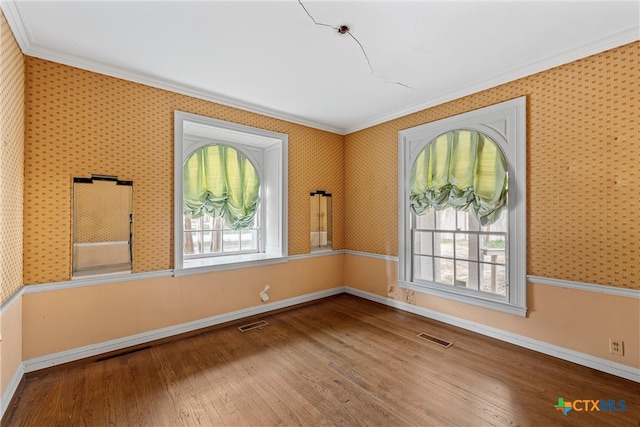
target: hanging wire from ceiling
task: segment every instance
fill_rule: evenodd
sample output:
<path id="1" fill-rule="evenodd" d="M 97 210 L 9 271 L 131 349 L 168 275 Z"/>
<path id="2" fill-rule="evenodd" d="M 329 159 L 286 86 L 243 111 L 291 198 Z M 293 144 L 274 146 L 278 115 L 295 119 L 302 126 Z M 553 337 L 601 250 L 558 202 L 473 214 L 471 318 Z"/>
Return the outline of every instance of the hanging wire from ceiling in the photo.
<path id="1" fill-rule="evenodd" d="M 418 91 L 418 90 L 410 86 L 400 82 L 395 81 L 391 81 L 384 77 L 376 73 L 372 65 L 368 55 L 364 47 L 360 41 L 350 32 L 351 28 L 347 24 L 343 24 L 336 26 L 316 21 L 316 20 L 310 13 L 301 0 L 298 0 L 298 2 L 303 9 L 316 26 L 326 27 L 335 30 L 342 35 L 348 35 L 357 43 L 365 58 L 367 62 L 369 68 L 371 72 L 374 76 L 383 80 L 385 84 L 392 84 L 401 86 L 411 90 Z"/>
<path id="2" fill-rule="evenodd" d="M 323 23 L 316 21 L 314 17 L 310 13 L 302 2 L 301 0 L 298 0 L 298 2 L 303 9 L 316 26 L 328 27 L 337 31 L 338 33 L 343 35 L 348 34 L 359 46 L 365 58 L 372 73 L 376 74 L 375 73 L 368 56 L 363 46 L 354 35 L 350 33 L 350 28 L 347 24 L 342 24 L 338 26 L 334 26 L 329 24 Z"/>

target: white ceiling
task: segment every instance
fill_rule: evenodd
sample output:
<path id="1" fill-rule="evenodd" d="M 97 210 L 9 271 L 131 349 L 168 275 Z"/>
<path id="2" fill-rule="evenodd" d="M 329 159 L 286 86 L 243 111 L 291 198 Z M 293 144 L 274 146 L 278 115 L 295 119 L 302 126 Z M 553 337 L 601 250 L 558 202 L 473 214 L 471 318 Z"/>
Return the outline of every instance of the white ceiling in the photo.
<path id="1" fill-rule="evenodd" d="M 635 1 L 405 1 L 357 1 L 349 2 L 301 0 L 305 8 L 296 0 L 247 2 L 243 1 L 4 1 L 0 4 L 22 50 L 26 54 L 234 106 L 339 133 L 348 133 L 639 39 L 640 2 Z M 313 20 L 334 27 L 347 23 L 351 27 L 350 34 L 340 35 L 336 29 L 314 24 Z"/>

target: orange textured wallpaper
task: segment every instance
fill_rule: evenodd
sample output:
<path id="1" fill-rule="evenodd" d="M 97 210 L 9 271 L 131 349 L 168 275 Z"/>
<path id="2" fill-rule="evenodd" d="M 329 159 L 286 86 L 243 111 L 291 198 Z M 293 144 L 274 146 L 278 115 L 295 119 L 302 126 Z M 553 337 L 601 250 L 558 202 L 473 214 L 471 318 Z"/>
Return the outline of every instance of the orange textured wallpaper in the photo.
<path id="1" fill-rule="evenodd" d="M 630 44 L 366 129 L 345 137 L 345 177 L 347 249 L 380 254 L 397 255 L 397 161 L 398 131 L 521 96 L 527 96 L 527 190 L 528 274 L 589 283 L 640 289 L 640 262 L 639 121 L 639 103 L 638 98 L 640 41 Z M 388 202 L 379 201 L 382 193 Z M 367 214 L 350 215 L 365 210 Z"/>
<path id="2" fill-rule="evenodd" d="M 25 203 L 28 208 L 24 226 L 24 283 L 29 284 L 63 281 L 70 279 L 71 245 L 71 180 L 73 176 L 87 177 L 93 174 L 117 175 L 120 180 L 133 180 L 135 220 L 134 273 L 173 268 L 173 113 L 177 110 L 289 134 L 289 255 L 309 253 L 309 192 L 318 189 L 332 191 L 334 206 L 334 249 L 344 248 L 344 190 L 343 136 L 315 129 L 119 79 L 31 57 L 26 57 L 26 94 Z"/>
<path id="3" fill-rule="evenodd" d="M 0 12 L 0 303 L 4 302 L 22 287 L 23 209 L 23 164 L 24 142 L 24 57 L 17 44 L 2 12 Z"/>
<path id="4" fill-rule="evenodd" d="M 74 243 L 112 242 L 129 240 L 130 226 L 129 215 L 133 206 L 133 194 L 131 186 L 119 185 L 112 181 L 95 181 L 91 183 L 74 183 L 72 197 L 73 203 Z"/>

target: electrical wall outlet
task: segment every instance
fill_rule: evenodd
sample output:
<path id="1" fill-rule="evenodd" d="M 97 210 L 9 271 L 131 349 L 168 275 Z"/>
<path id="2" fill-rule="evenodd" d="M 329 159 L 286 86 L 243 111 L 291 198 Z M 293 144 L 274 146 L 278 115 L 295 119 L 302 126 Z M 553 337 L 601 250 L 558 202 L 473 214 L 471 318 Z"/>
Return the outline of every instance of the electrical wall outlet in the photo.
<path id="1" fill-rule="evenodd" d="M 624 352 L 623 341 L 621 340 L 614 339 L 610 338 L 609 341 L 610 349 L 610 353 L 613 354 L 623 356 Z"/>

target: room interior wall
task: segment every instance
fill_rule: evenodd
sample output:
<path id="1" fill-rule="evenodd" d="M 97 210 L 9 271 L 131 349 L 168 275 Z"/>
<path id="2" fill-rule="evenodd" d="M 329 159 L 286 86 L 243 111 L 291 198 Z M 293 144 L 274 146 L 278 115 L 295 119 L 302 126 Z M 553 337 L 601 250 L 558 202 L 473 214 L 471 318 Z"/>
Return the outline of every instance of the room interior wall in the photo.
<path id="1" fill-rule="evenodd" d="M 21 303 L 20 298 L 11 298 L 22 289 L 23 209 L 23 164 L 24 142 L 24 58 L 2 12 L 0 11 L 0 199 L 0 396 L 4 396 L 5 391 L 22 361 L 22 338 Z"/>
<path id="2" fill-rule="evenodd" d="M 21 371 L 20 367 L 23 360 L 22 344 L 23 340 L 22 315 L 22 302 L 21 298 L 16 298 L 13 302 L 4 309 L 0 315 L 0 332 L 2 339 L 0 343 L 0 395 L 4 399 L 6 390 L 12 392 L 15 386 L 14 381 L 21 379 L 16 377 L 21 375 Z M 3 399 L 0 403 L 2 407 L 7 403 Z"/>
<path id="3" fill-rule="evenodd" d="M 528 290 L 529 316 L 522 319 L 399 288 L 397 283 L 398 219 L 397 161 L 398 131 L 522 96 L 527 97 L 527 275 L 636 290 L 640 289 L 640 218 L 637 214 L 640 204 L 639 185 L 638 104 L 638 62 L 640 42 L 636 42 L 351 134 L 345 137 L 345 177 L 347 249 L 358 252 L 392 256 L 391 260 L 348 255 L 345 267 L 345 285 L 527 336 L 631 366 L 640 366 L 639 300 L 530 283 Z M 609 337 L 624 339 L 627 353 L 622 357 L 609 354 Z M 376 200 L 362 188 L 384 189 L 386 203 L 378 203 L 376 209 L 368 209 Z M 366 215 L 351 215 L 366 210 Z"/>
<path id="4" fill-rule="evenodd" d="M 112 181 L 98 181 L 91 183 L 74 183 L 72 193 L 72 222 L 74 230 L 73 241 L 77 243 L 88 243 L 128 241 L 130 230 L 129 215 L 132 209 L 133 194 L 131 186 L 119 185 Z"/>
<path id="5" fill-rule="evenodd" d="M 578 290 L 532 283 L 527 285 L 527 300 L 528 314 L 526 318 L 483 308 L 413 291 L 409 291 L 399 288 L 397 281 L 397 261 L 380 259 L 366 256 L 346 254 L 344 285 L 395 301 L 404 302 L 429 311 L 459 319 L 465 323 L 484 326 L 519 335 L 524 340 L 536 340 L 566 349 L 631 367 L 640 368 L 640 304 L 637 298 L 619 296 L 584 290 Z M 624 341 L 624 356 L 609 354 L 609 337 Z"/>
<path id="6" fill-rule="evenodd" d="M 269 283 L 272 302 L 342 286 L 343 255 L 304 258 L 310 251 L 309 193 L 318 189 L 334 194 L 333 225 L 334 249 L 341 249 L 344 243 L 343 136 L 122 80 L 31 57 L 26 57 L 26 89 L 25 206 L 30 206 L 25 221 L 24 281 L 28 285 L 43 284 L 39 292 L 25 291 L 23 298 L 23 356 L 25 360 L 261 305 L 259 293 Z M 134 182 L 134 273 L 165 272 L 173 269 L 173 119 L 174 109 L 287 134 L 289 138 L 289 218 L 289 256 L 303 255 L 280 264 L 177 277 L 163 277 L 79 287 L 65 285 L 68 289 L 49 290 L 45 287 L 69 280 L 71 236 L 72 178 L 103 174 Z M 40 195 L 44 193 L 49 195 L 45 201 Z"/>
<path id="7" fill-rule="evenodd" d="M 23 209 L 23 199 L 24 115 L 24 58 L 2 13 L 0 11 L 0 88 L 2 95 L 0 99 L 0 136 L 2 141 L 0 163 L 0 209 L 2 221 L 0 223 L 0 246 L 2 253 L 0 260 L 1 287 L 0 303 L 4 302 L 22 287 Z"/>
<path id="8" fill-rule="evenodd" d="M 638 185 L 637 171 L 615 179 L 605 173 L 581 196 L 570 192 L 566 180 L 583 190 L 594 170 L 629 170 L 637 161 L 637 119 L 628 112 L 637 110 L 637 43 L 389 122 L 344 137 L 276 119 L 27 56 L 24 167 L 24 284 L 49 284 L 69 280 L 71 252 L 71 177 L 100 173 L 133 181 L 136 189 L 136 273 L 172 269 L 173 110 L 179 110 L 289 134 L 289 254 L 294 255 L 309 253 L 309 192 L 320 189 L 333 193 L 333 248 L 376 254 L 397 255 L 397 130 L 524 95 L 528 97 L 529 274 L 637 289 L 638 242 L 637 197 L 629 191 Z M 25 293 L 18 306 L 23 323 L 17 335 L 22 342 L 20 359 L 25 360 L 90 344 L 261 304 L 257 293 L 270 281 L 274 301 L 346 285 L 429 308 L 509 330 L 513 317 L 401 290 L 397 286 L 396 262 L 351 254 L 308 258 L 300 257 L 283 264 L 180 277 L 167 277 Z M 533 284 L 528 291 L 532 313 L 513 330 L 603 357 L 600 351 L 588 349 L 592 338 L 574 325 L 555 335 L 544 331 L 559 327 L 549 310 L 574 310 L 583 320 L 594 306 L 612 307 L 620 311 L 604 330 L 623 324 L 624 334 L 633 333 L 638 313 L 625 302 L 599 295 L 579 296 L 571 291 Z M 611 190 L 610 214 L 595 210 L 586 215 L 583 210 L 603 190 Z M 619 246 L 595 256 L 587 248 L 604 247 L 619 238 Z M 548 197 L 549 187 L 562 179 L 555 198 Z M 638 366 L 634 354 L 618 362 Z M 608 264 L 620 267 L 616 272 L 606 268 Z M 591 264 L 597 257 L 599 269 Z M 567 248 L 576 250 L 566 257 Z M 554 236 L 554 245 L 545 243 Z"/>
<path id="9" fill-rule="evenodd" d="M 174 134 L 173 113 L 177 110 L 287 134 L 289 138 L 289 243 L 289 255 L 309 253 L 309 192 L 319 189 L 333 193 L 333 217 L 334 249 L 342 249 L 344 244 L 343 136 L 159 89 L 31 57 L 26 57 L 26 100 L 25 191 L 24 200 L 30 214 L 25 217 L 24 283 L 29 284 L 51 283 L 68 280 L 70 276 L 71 243 L 70 236 L 71 214 L 71 177 L 88 177 L 92 174 L 114 175 L 123 180 L 133 181 L 135 230 L 133 271 L 137 273 L 169 269 L 173 268 L 173 142 Z"/>
<path id="10" fill-rule="evenodd" d="M 290 299 L 342 286 L 344 255 L 293 258 L 284 263 L 177 277 L 165 277 L 32 293 L 28 292 L 23 295 L 23 356 L 26 360 L 186 323 L 249 308 L 264 305 L 259 296 L 266 284 L 270 284 L 269 303 Z"/>

